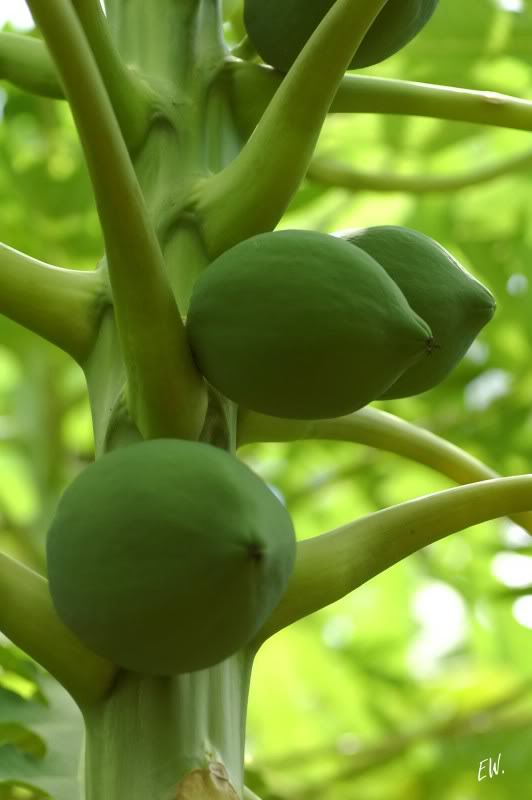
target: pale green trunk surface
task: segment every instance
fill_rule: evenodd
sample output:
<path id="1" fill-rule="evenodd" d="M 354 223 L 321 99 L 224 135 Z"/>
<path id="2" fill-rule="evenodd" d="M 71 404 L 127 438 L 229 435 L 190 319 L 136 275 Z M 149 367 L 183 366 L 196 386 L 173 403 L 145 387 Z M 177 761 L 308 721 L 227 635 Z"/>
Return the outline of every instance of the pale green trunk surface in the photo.
<path id="1" fill-rule="evenodd" d="M 110 697 L 96 706 L 84 711 L 86 730 L 86 800 L 195 800 L 242 797 L 246 710 L 252 662 L 252 654 L 239 654 L 208 670 L 167 678 L 144 677 L 125 672 L 120 675 Z"/>

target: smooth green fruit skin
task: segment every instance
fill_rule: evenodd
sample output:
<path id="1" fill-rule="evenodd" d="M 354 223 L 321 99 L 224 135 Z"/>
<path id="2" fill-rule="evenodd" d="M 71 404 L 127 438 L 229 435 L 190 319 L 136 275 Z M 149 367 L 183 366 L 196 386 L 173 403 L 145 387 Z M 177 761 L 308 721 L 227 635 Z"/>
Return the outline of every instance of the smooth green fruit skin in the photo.
<path id="1" fill-rule="evenodd" d="M 287 72 L 314 31 L 333 5 L 333 0 L 245 0 L 244 21 L 249 38 L 263 60 L 281 72 Z M 368 31 L 350 64 L 349 69 L 363 68 L 381 62 L 400 50 L 418 34 L 430 19 L 438 5 L 438 0 L 389 0 Z"/>
<path id="2" fill-rule="evenodd" d="M 295 535 L 290 516 L 266 484 L 245 465 L 226 452 L 204 443 L 165 439 L 134 443 L 105 455 L 85 469 L 66 490 L 61 499 L 47 538 L 48 576 L 53 603 L 62 622 L 93 651 L 126 669 L 149 675 L 167 675 L 195 671 L 219 663 L 249 642 L 276 606 L 292 572 L 295 556 Z"/>
<path id="3" fill-rule="evenodd" d="M 401 375 L 395 383 L 382 394 L 382 398 L 389 399 L 416 395 L 432 388 L 444 380 L 462 358 L 483 327 L 491 320 L 496 308 L 495 299 L 488 289 L 465 270 L 447 250 L 426 235 L 401 226 L 376 226 L 344 233 L 343 238 L 378 261 L 402 291 L 411 306 L 429 325 L 433 333 L 435 346 L 430 357 L 412 366 Z"/>
<path id="4" fill-rule="evenodd" d="M 430 352 L 431 334 L 429 326 L 413 312 L 399 288 L 375 260 L 342 239 L 312 231 L 289 230 L 258 235 L 239 243 L 216 259 L 196 281 L 186 321 L 190 344 L 201 373 L 217 390 L 241 406 L 269 415 L 300 419 L 319 419 L 344 415 L 362 407 L 381 395 L 410 365 Z"/>

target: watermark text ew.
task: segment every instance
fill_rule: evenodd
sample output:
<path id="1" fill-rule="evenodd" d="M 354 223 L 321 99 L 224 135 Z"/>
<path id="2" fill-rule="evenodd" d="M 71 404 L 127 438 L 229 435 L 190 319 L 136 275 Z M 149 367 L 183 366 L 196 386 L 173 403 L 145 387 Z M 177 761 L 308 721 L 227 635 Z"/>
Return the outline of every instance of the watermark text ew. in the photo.
<path id="1" fill-rule="evenodd" d="M 491 757 L 481 760 L 478 772 L 478 780 L 479 782 L 485 779 L 491 779 L 498 776 L 500 774 L 504 774 L 504 769 L 501 770 L 501 754 L 500 752 L 495 760 Z"/>

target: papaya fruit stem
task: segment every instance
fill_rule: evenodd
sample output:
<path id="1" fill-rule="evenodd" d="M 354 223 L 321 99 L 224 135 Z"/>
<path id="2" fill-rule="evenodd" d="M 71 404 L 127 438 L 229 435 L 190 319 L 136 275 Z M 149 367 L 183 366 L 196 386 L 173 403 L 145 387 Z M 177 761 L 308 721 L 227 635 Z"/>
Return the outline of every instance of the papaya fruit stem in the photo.
<path id="1" fill-rule="evenodd" d="M 298 543 L 295 569 L 284 595 L 276 609 L 255 640 L 257 647 L 275 633 L 302 618 L 333 603 L 408 556 L 445 537 L 486 521 L 532 509 L 532 474 L 506 478 L 493 479 L 446 490 L 402 503 L 368 515 L 329 532 Z"/>
<path id="2" fill-rule="evenodd" d="M 324 158 L 317 158 L 312 161 L 306 176 L 309 181 L 331 188 L 340 188 L 355 191 L 394 192 L 407 192 L 411 194 L 440 193 L 451 192 L 488 182 L 524 168 L 532 164 L 532 148 L 505 159 L 501 159 L 470 171 L 455 174 L 429 175 L 405 175 L 389 173 L 373 173 L 352 169 L 349 165 Z"/>
<path id="3" fill-rule="evenodd" d="M 127 147 L 130 152 L 136 149 L 142 142 L 147 132 L 155 105 L 148 86 L 136 73 L 129 69 L 121 58 L 111 38 L 106 19 L 99 0 L 72 0 L 72 4 L 77 14 L 92 51 L 107 91 Z"/>
<path id="4" fill-rule="evenodd" d="M 249 37 L 246 34 L 241 41 L 231 51 L 231 57 L 241 59 L 247 61 L 252 61 L 258 58 L 258 54 Z"/>
<path id="5" fill-rule="evenodd" d="M 73 269 L 66 269 L 44 263 L 4 244 L 0 244 L 0 312 L 6 316 L 59 347 L 80 363 L 87 357 L 96 337 L 100 317 L 105 305 L 110 302 L 105 281 L 101 271 L 86 272 Z"/>
<path id="6" fill-rule="evenodd" d="M 14 643 L 48 670 L 64 687 L 79 705 L 90 705 L 103 698 L 110 689 L 116 673 L 116 667 L 84 646 L 60 621 L 53 607 L 46 579 L 32 570 L 4 554 L 0 553 L 0 630 Z"/>
<path id="7" fill-rule="evenodd" d="M 519 130 L 532 130 L 532 101 L 505 94 L 371 76 L 345 75 L 340 82 L 328 113 L 355 113 L 397 114 L 449 120 Z M 282 83 L 284 76 L 268 66 L 227 58 L 224 69 L 224 77 L 228 85 L 236 121 L 243 136 L 249 137 L 265 112 Z"/>
<path id="8" fill-rule="evenodd" d="M 28 5 L 41 31 L 58 69 L 77 126 L 93 186 L 104 239 L 117 322 L 128 378 L 128 402 L 132 416 L 144 437 L 169 436 L 197 438 L 202 427 L 206 408 L 206 391 L 203 380 L 196 369 L 186 341 L 184 327 L 167 278 L 162 253 L 108 95 L 78 18 L 71 5 L 60 0 L 30 0 Z"/>
<path id="9" fill-rule="evenodd" d="M 58 99 L 64 98 L 64 93 L 53 62 L 43 42 L 31 36 L 4 32 L 0 32 L 0 79 L 9 81 L 17 87 L 27 92 L 40 96 Z"/>
<path id="10" fill-rule="evenodd" d="M 261 118 L 253 135 L 236 158 L 223 170 L 206 181 L 199 196 L 197 209 L 210 257 L 214 258 L 235 244 L 256 234 L 274 230 L 307 171 L 318 137 L 339 84 L 354 54 L 368 29 L 385 4 L 387 0 L 337 0 L 304 47 Z"/>
<path id="11" fill-rule="evenodd" d="M 366 407 L 352 414 L 334 419 L 313 421 L 284 420 L 248 411 L 240 411 L 238 418 L 237 446 L 258 442 L 286 442 L 300 440 L 319 439 L 352 442 L 394 453 L 426 466 L 460 484 L 468 484 L 500 477 L 496 472 L 462 449 L 431 432 L 386 412 L 370 407 Z M 532 511 L 510 515 L 513 521 L 532 535 Z"/>

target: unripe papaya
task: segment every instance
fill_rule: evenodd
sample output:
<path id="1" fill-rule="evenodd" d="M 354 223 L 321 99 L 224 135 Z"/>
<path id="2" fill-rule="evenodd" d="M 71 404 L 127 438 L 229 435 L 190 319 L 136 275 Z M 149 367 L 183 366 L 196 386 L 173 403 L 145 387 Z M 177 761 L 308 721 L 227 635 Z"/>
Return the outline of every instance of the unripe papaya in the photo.
<path id="1" fill-rule="evenodd" d="M 399 288 L 375 260 L 343 239 L 314 231 L 287 230 L 256 235 L 227 250 L 202 272 L 193 289 L 186 326 L 192 351 L 203 375 L 220 392 L 243 407 L 274 416 L 304 419 L 335 417 L 355 411 L 380 396 L 414 362 L 430 353 L 432 336 L 429 326 L 411 309 Z"/>
<path id="2" fill-rule="evenodd" d="M 334 4 L 334 0 L 245 0 L 244 21 L 249 38 L 263 60 L 281 72 L 287 72 L 314 31 Z M 419 33 L 434 13 L 439 0 L 388 0 L 366 34 L 350 64 L 349 69 L 363 68 L 381 62 L 401 49 Z"/>
<path id="3" fill-rule="evenodd" d="M 149 675 L 167 675 L 207 668 L 234 654 L 252 638 L 277 604 L 292 572 L 295 556 L 295 534 L 289 514 L 265 483 L 241 462 L 223 450 L 203 443 L 166 439 L 137 442 L 108 453 L 86 468 L 67 488 L 60 501 L 47 538 L 48 575 L 52 599 L 60 619 L 86 645 L 123 668 Z"/>
<path id="4" fill-rule="evenodd" d="M 434 387 L 446 377 L 461 359 L 483 327 L 489 322 L 495 312 L 495 300 L 490 291 L 464 269 L 450 253 L 431 238 L 414 230 L 398 226 L 376 226 L 343 233 L 343 238 L 375 259 L 399 287 L 407 299 L 409 304 L 430 326 L 436 345 L 430 357 L 411 366 L 382 394 L 382 398 L 399 398 L 418 394 Z"/>

